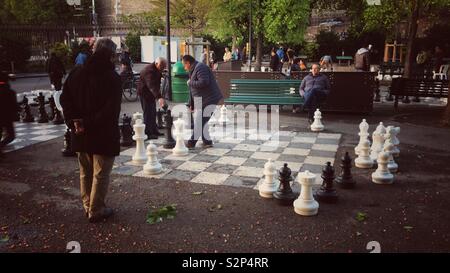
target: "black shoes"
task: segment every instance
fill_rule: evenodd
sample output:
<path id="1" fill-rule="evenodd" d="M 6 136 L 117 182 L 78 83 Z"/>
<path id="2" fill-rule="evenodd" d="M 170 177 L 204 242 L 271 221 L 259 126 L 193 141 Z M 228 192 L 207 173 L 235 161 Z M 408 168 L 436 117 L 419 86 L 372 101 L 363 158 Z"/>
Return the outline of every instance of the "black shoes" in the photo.
<path id="1" fill-rule="evenodd" d="M 103 212 L 96 215 L 90 216 L 89 218 L 89 222 L 92 223 L 96 223 L 103 220 L 108 218 L 114 214 L 114 212 L 112 208 L 109 208 L 107 207 L 103 209 Z"/>
<path id="2" fill-rule="evenodd" d="M 186 143 L 186 147 L 190 150 L 191 150 L 195 149 L 196 143 L 194 142 L 189 141 Z"/>

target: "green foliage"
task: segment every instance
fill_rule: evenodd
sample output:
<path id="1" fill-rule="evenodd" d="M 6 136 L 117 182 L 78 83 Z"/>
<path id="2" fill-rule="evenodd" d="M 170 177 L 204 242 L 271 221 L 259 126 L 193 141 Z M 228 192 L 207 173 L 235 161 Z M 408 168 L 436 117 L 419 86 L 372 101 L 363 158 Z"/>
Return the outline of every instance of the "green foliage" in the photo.
<path id="1" fill-rule="evenodd" d="M 72 53 L 71 48 L 67 45 L 63 43 L 54 43 L 50 48 L 50 53 L 55 53 L 58 58 L 64 63 L 62 64 L 68 65 L 72 63 Z"/>
<path id="2" fill-rule="evenodd" d="M 141 42 L 140 38 L 141 34 L 139 33 L 131 33 L 131 32 L 127 34 L 125 44 L 127 45 L 131 57 L 134 62 L 140 62 L 141 60 Z"/>
<path id="3" fill-rule="evenodd" d="M 317 49 L 317 53 L 320 57 L 325 55 L 329 55 L 334 56 L 339 55 L 341 51 L 339 38 L 337 34 L 333 32 L 325 31 L 320 31 L 316 36 Z"/>
<path id="4" fill-rule="evenodd" d="M 310 60 L 317 60 L 321 57 L 319 57 L 318 48 L 318 44 L 315 42 L 307 42 L 304 47 L 304 54 L 309 57 L 307 58 Z"/>
<path id="5" fill-rule="evenodd" d="M 287 43 L 298 44 L 302 42 L 304 38 L 304 34 L 309 21 L 310 7 L 309 8 L 310 3 L 306 0 L 281 0 L 277 1 L 265 1 L 264 8 L 265 9 L 263 21 L 265 31 L 264 32 L 265 36 L 269 41 L 279 43 Z"/>
<path id="6" fill-rule="evenodd" d="M 148 211 L 147 218 L 146 222 L 149 224 L 153 224 L 161 222 L 166 218 L 167 219 L 173 219 L 176 215 L 176 204 L 172 204 L 172 205 L 163 206 L 163 207 L 152 211 Z"/>
<path id="7" fill-rule="evenodd" d="M 207 29 L 208 32 L 221 41 L 229 40 L 233 35 L 239 37 L 248 36 L 249 14 L 250 5 L 248 0 L 215 0 L 211 3 L 213 7 L 208 16 Z"/>
<path id="8" fill-rule="evenodd" d="M 165 26 L 163 21 L 160 16 L 159 16 L 154 12 L 142 12 L 142 13 L 126 15 L 122 16 L 123 22 L 128 25 L 133 33 L 142 33 L 142 35 L 150 35 L 159 36 L 165 34 Z"/>

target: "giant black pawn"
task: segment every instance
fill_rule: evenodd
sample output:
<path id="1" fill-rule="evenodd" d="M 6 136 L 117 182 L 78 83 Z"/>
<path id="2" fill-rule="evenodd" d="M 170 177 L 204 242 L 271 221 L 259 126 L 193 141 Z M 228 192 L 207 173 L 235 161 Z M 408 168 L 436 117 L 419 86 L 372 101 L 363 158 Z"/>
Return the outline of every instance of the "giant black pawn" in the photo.
<path id="1" fill-rule="evenodd" d="M 49 121 L 47 113 L 45 109 L 45 96 L 41 93 L 40 92 L 38 98 L 39 112 L 39 116 L 38 123 L 46 123 Z"/>
<path id="2" fill-rule="evenodd" d="M 128 116 L 125 113 L 122 118 L 122 124 L 120 128 L 121 130 L 121 135 L 122 137 L 121 142 L 121 146 L 123 146 L 128 147 L 133 145 L 133 138 L 132 140 L 133 133 L 133 129 L 131 124 L 132 120 L 132 117 Z"/>
<path id="3" fill-rule="evenodd" d="M 341 158 L 341 163 L 340 168 L 341 166 L 341 171 L 340 176 L 336 177 L 335 181 L 341 188 L 348 189 L 354 188 L 356 183 L 353 179 L 351 172 L 352 163 L 352 159 L 350 157 L 348 152 L 346 152 L 344 157 Z"/>
<path id="4" fill-rule="evenodd" d="M 61 111 L 58 110 L 55 104 L 54 112 L 55 110 L 55 116 L 53 120 L 53 124 L 58 124 L 56 125 L 62 124 L 64 123 L 64 119 L 62 115 Z"/>
<path id="5" fill-rule="evenodd" d="M 55 118 L 56 114 L 55 110 L 56 108 L 56 106 L 53 95 L 47 100 L 49 100 L 50 114 L 48 116 L 49 120 L 53 120 Z"/>
<path id="6" fill-rule="evenodd" d="M 164 114 L 163 110 L 159 109 L 158 108 L 157 115 L 157 128 L 160 129 L 164 129 L 163 118 L 163 114 Z"/>
<path id="7" fill-rule="evenodd" d="M 285 206 L 292 206 L 292 205 L 294 201 L 298 196 L 298 194 L 293 192 L 291 188 L 290 183 L 293 179 L 291 175 L 291 169 L 289 168 L 287 163 L 285 163 L 283 167 L 280 169 L 279 174 L 279 178 L 280 184 L 278 190 L 273 195 L 274 199 L 276 200 L 278 204 Z"/>
<path id="8" fill-rule="evenodd" d="M 171 110 L 167 110 L 164 116 L 165 123 L 166 125 L 165 130 L 165 141 L 163 144 L 163 148 L 168 149 L 172 149 L 175 147 L 176 143 L 174 139 L 173 138 L 172 134 L 173 118 L 171 114 Z"/>
<path id="9" fill-rule="evenodd" d="M 22 109 L 21 120 L 21 121 L 25 123 L 34 122 L 34 118 L 31 112 L 31 110 L 30 106 L 28 102 L 28 99 L 25 95 L 21 104 Z"/>
<path id="10" fill-rule="evenodd" d="M 67 128 L 66 132 L 64 135 L 64 147 L 61 152 L 62 152 L 63 156 L 67 157 L 76 156 L 76 153 L 73 151 L 72 146 L 72 139 L 71 132 L 69 128 Z"/>
<path id="11" fill-rule="evenodd" d="M 378 79 L 376 79 L 376 83 L 375 94 L 374 100 L 375 102 L 379 102 L 381 101 L 380 92 L 380 84 Z"/>
<path id="12" fill-rule="evenodd" d="M 314 194 L 314 197 L 317 201 L 327 203 L 336 203 L 338 199 L 338 196 L 336 190 L 333 186 L 333 181 L 335 177 L 334 170 L 330 162 L 327 162 L 327 163 L 322 172 L 322 175 L 323 183 L 319 190 Z"/>

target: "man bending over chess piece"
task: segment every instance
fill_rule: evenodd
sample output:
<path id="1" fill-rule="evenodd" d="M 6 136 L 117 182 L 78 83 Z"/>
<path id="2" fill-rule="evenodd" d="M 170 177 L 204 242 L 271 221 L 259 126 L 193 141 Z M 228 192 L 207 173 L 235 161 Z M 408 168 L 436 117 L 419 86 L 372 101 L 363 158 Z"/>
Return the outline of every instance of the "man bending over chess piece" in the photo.
<path id="1" fill-rule="evenodd" d="M 16 94 L 10 87 L 8 82 L 9 80 L 8 75 L 2 71 L 0 67 L 0 156 L 4 147 L 15 139 L 15 132 L 13 122 L 17 118 L 19 107 L 17 103 Z M 3 133 L 5 133 L 2 139 Z"/>
<path id="2" fill-rule="evenodd" d="M 184 55 L 182 60 L 185 70 L 189 72 L 189 79 L 187 83 L 190 90 L 190 96 L 188 106 L 191 112 L 194 112 L 194 109 L 203 111 L 196 111 L 203 116 L 197 120 L 201 120 L 201 126 L 198 124 L 195 126 L 196 117 L 192 123 L 191 121 L 191 126 L 194 130 L 192 135 L 186 146 L 190 149 L 194 148 L 198 139 L 201 135 L 204 147 L 212 147 L 212 142 L 207 129 L 205 129 L 211 117 L 212 113 L 211 109 L 215 109 L 217 104 L 223 99 L 222 93 L 210 68 L 206 65 L 196 61 L 191 55 Z M 201 98 L 201 105 L 195 105 L 199 98 Z M 201 132 L 197 132 L 200 130 L 201 128 Z"/>
<path id="3" fill-rule="evenodd" d="M 320 104 L 324 102 L 330 91 L 330 83 L 328 77 L 325 75 L 320 73 L 320 66 L 317 64 L 312 64 L 312 73 L 308 75 L 302 80 L 299 91 L 301 96 L 304 97 L 304 102 L 303 109 L 308 109 L 308 119 L 310 124 L 313 123 L 314 112 L 319 108 Z"/>
<path id="4" fill-rule="evenodd" d="M 99 221 L 113 215 L 113 210 L 105 206 L 105 200 L 115 156 L 120 154 L 120 133 L 118 124 L 121 107 L 121 98 L 122 94 L 120 77 L 115 71 L 113 61 L 117 47 L 111 39 L 102 38 L 97 41 L 94 48 L 94 52 L 85 65 L 76 67 L 72 70 L 64 84 L 63 91 L 60 98 L 66 124 L 71 129 L 73 150 L 78 153 L 78 158 L 80 169 L 80 180 L 81 196 L 86 215 L 91 223 Z"/>

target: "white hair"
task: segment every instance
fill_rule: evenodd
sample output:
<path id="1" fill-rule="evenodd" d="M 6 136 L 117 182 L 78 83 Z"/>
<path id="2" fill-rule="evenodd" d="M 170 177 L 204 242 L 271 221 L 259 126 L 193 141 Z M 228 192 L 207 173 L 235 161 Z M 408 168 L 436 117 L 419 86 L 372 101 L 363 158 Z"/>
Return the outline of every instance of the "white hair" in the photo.
<path id="1" fill-rule="evenodd" d="M 155 64 L 158 64 L 163 63 L 167 64 L 167 60 L 165 58 L 161 57 L 157 57 L 155 60 Z"/>

